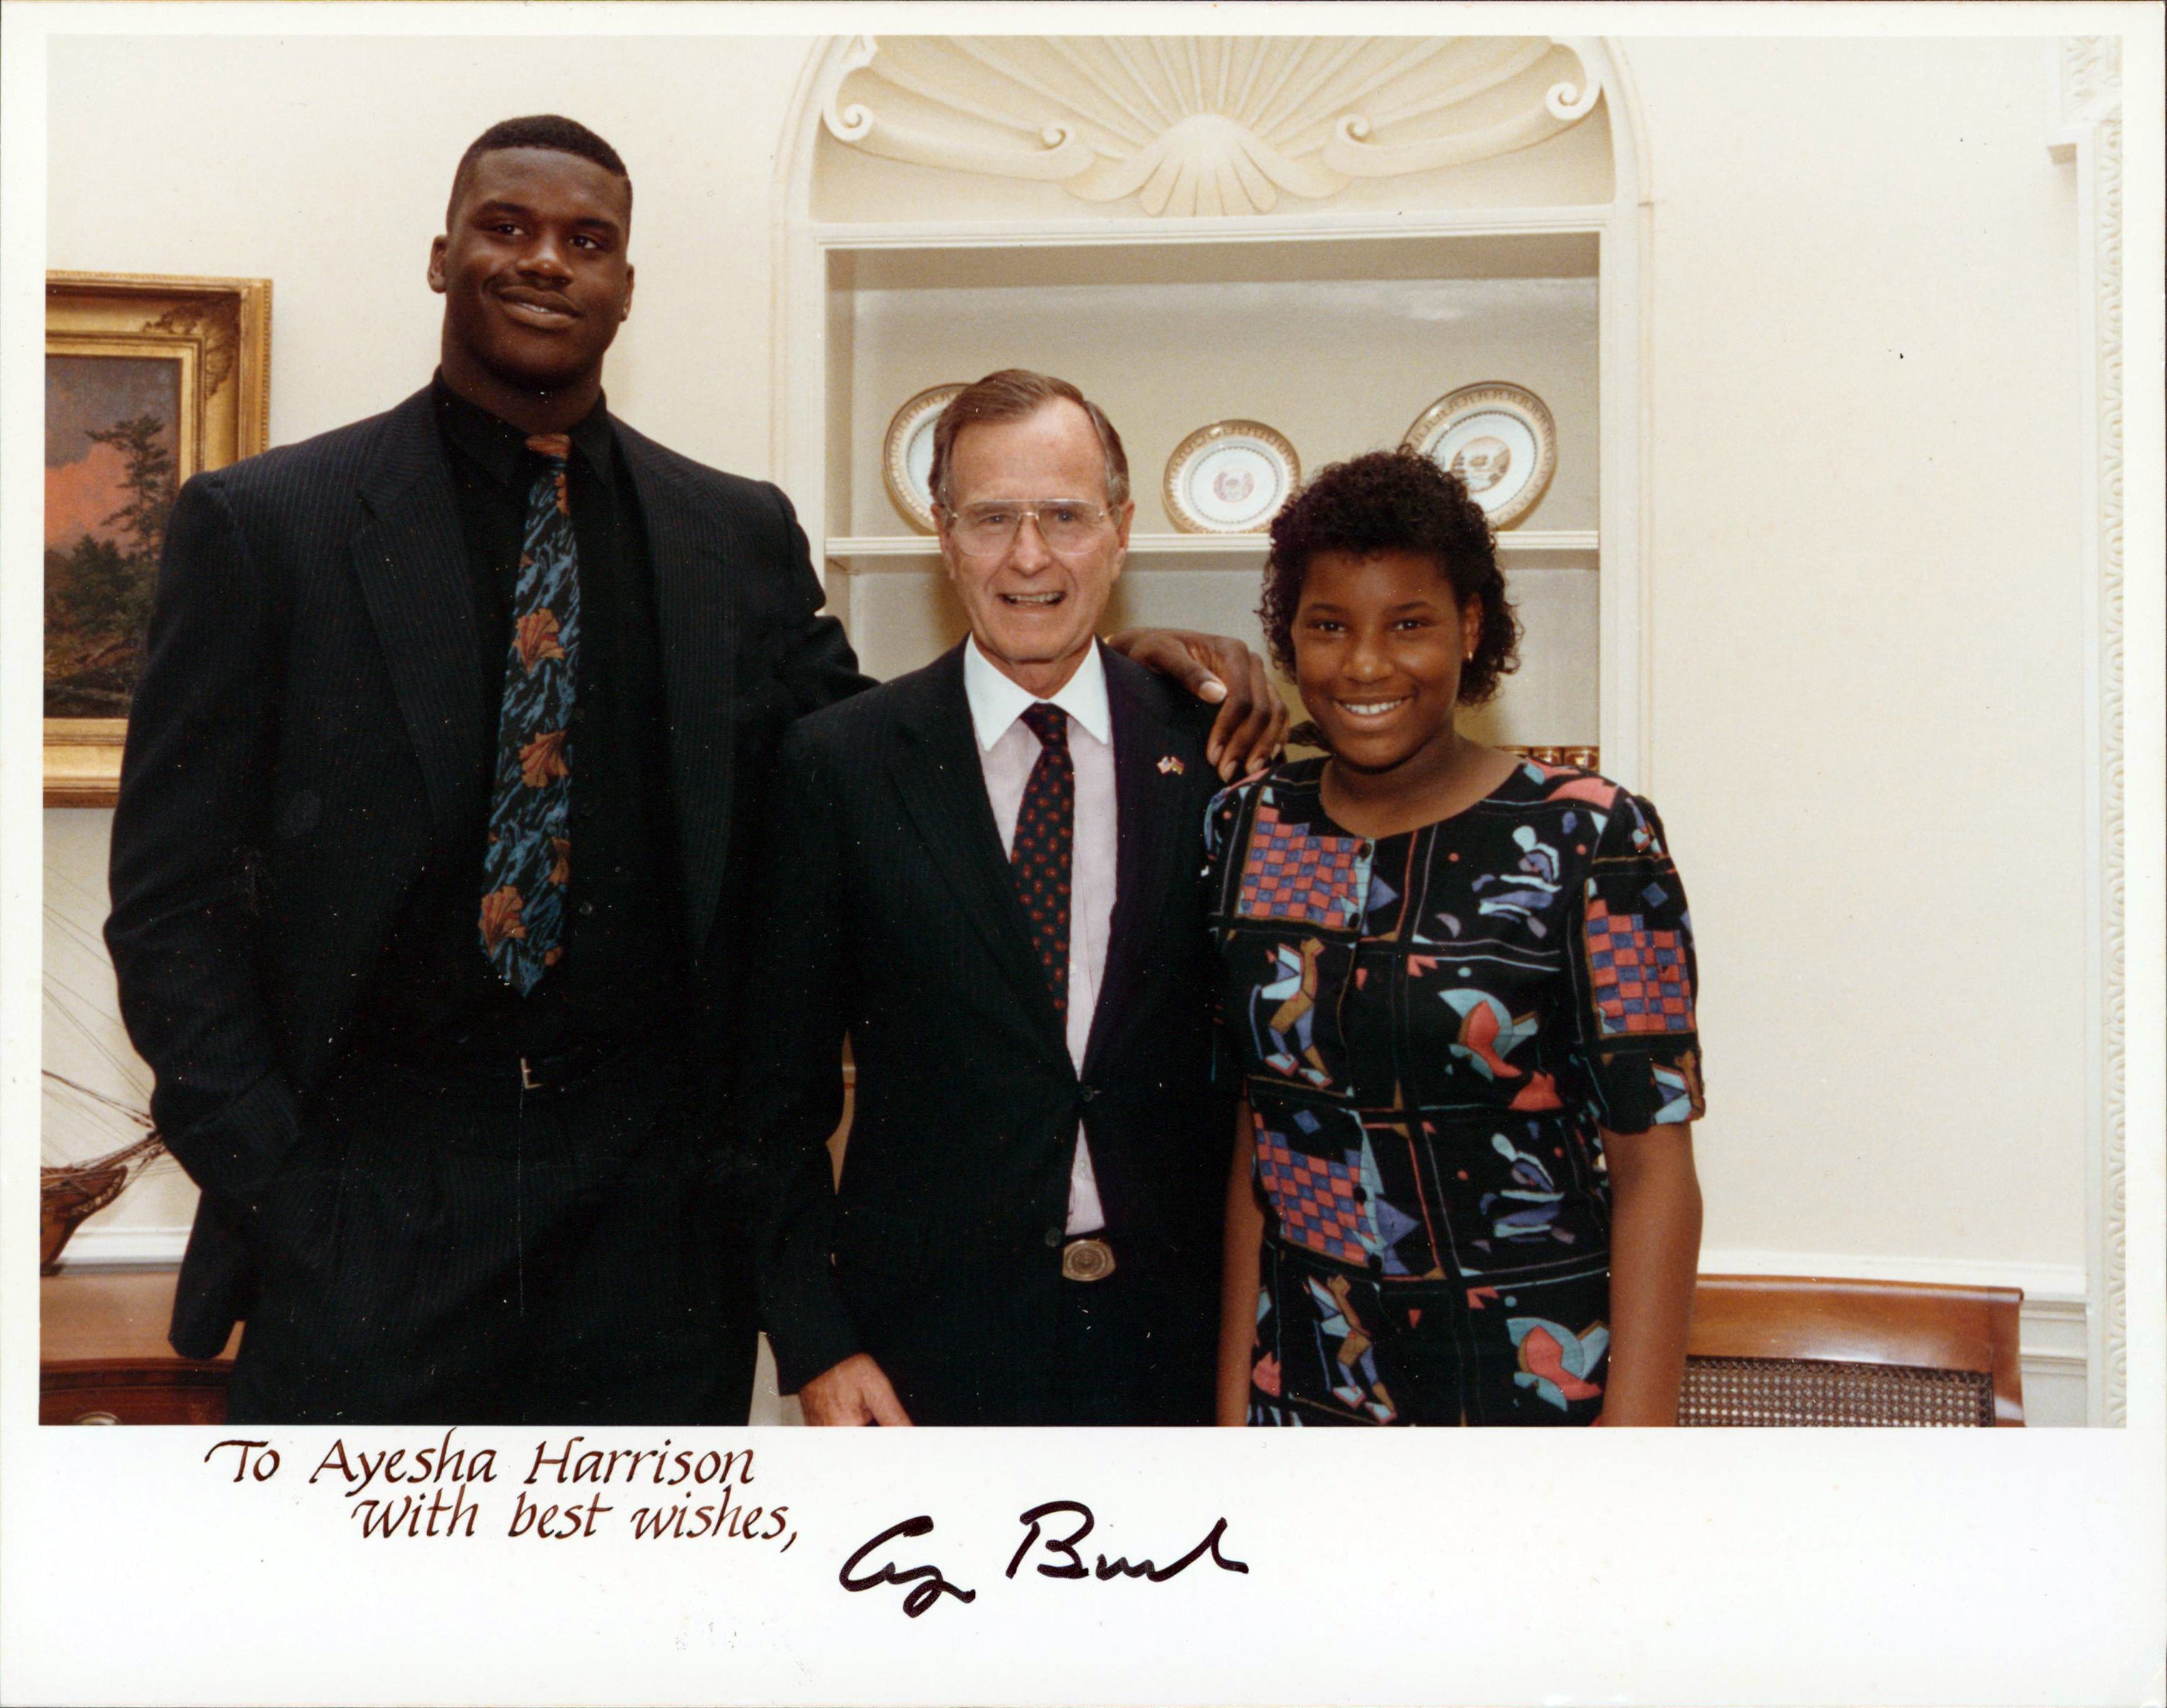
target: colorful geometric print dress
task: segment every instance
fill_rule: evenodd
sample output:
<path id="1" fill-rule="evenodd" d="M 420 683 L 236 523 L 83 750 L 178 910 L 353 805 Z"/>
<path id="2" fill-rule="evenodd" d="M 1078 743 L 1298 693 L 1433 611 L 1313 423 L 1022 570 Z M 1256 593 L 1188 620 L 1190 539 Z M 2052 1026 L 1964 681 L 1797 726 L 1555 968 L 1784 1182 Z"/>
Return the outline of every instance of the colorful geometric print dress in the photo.
<path id="1" fill-rule="evenodd" d="M 1254 1178 L 1267 1209 L 1248 1416 L 1251 1424 L 1587 1424 L 1599 1413 L 1608 1369 L 1609 1204 L 1597 1124 L 1624 1134 L 1698 1117 L 1703 1108 L 1694 1018 L 1694 961 L 1686 901 L 1653 807 L 1597 775 L 1526 762 L 1486 799 L 1442 823 L 1372 840 L 1337 828 L 1320 804 L 1322 760 L 1303 760 L 1220 795 L 1208 816 L 1211 925 L 1224 961 L 1224 1029 L 1251 1110 Z"/>

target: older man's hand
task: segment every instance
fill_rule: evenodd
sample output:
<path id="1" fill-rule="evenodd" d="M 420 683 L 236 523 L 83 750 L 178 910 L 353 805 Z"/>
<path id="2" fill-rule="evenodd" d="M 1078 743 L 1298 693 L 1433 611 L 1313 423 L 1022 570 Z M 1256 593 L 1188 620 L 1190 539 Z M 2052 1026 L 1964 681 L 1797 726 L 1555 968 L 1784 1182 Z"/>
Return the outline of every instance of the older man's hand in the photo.
<path id="1" fill-rule="evenodd" d="M 1107 638 L 1106 645 L 1135 662 L 1172 677 L 1194 695 L 1221 707 L 1207 741 L 1207 756 L 1226 780 L 1261 771 L 1275 760 L 1285 744 L 1290 720 L 1285 704 L 1274 686 L 1263 658 L 1238 639 L 1193 632 L 1136 628 Z"/>
<path id="2" fill-rule="evenodd" d="M 849 1426 L 877 1424 L 886 1426 L 908 1426 L 911 1422 L 885 1374 L 870 1355 L 858 1354 L 845 1359 L 804 1383 L 798 1393 L 806 1425 L 816 1426 Z"/>

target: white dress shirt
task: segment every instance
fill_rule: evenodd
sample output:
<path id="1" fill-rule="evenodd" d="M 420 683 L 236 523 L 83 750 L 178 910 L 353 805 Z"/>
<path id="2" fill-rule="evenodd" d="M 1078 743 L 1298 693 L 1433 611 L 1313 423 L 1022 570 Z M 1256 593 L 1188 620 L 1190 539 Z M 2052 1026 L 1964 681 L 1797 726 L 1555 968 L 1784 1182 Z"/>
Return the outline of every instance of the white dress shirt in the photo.
<path id="1" fill-rule="evenodd" d="M 1073 838 L 1067 1043 L 1073 1062 L 1080 1075 L 1106 959 L 1117 877 L 1118 832 L 1115 754 L 1104 664 L 1095 642 L 1073 674 L 1050 701 L 1066 712 L 1075 776 L 1075 818 Z M 988 661 L 973 637 L 966 642 L 963 663 L 965 687 L 988 793 L 1004 854 L 1009 853 L 1029 778 L 1043 747 L 1020 716 L 1037 700 Z M 1080 1126 L 1072 1168 L 1067 1231 L 1073 1237 L 1104 1227 L 1105 1221 L 1084 1130 Z"/>

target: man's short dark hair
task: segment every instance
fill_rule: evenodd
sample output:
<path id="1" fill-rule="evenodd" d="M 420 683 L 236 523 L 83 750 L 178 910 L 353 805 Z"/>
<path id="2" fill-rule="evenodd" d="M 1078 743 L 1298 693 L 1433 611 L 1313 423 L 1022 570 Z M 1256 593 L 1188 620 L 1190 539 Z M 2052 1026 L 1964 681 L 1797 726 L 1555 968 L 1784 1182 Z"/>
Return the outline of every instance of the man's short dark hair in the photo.
<path id="1" fill-rule="evenodd" d="M 1129 496 L 1129 473 L 1125 451 L 1119 435 L 1102 410 L 1068 381 L 1026 370 L 1006 369 L 991 373 L 967 387 L 946 406 L 935 425 L 930 484 L 934 500 L 946 508 L 952 496 L 952 447 L 960 432 L 969 425 L 1004 423 L 1028 418 L 1049 403 L 1063 399 L 1078 405 L 1088 416 L 1099 442 L 1105 463 L 1105 484 L 1109 504 L 1117 509 Z"/>
<path id="2" fill-rule="evenodd" d="M 589 161 L 625 181 L 628 221 L 632 199 L 632 182 L 622 157 L 607 140 L 579 122 L 554 114 L 506 119 L 491 125 L 469 145 L 458 162 L 447 212 L 448 230 L 474 162 L 485 153 L 507 149 L 542 149 L 567 153 Z"/>

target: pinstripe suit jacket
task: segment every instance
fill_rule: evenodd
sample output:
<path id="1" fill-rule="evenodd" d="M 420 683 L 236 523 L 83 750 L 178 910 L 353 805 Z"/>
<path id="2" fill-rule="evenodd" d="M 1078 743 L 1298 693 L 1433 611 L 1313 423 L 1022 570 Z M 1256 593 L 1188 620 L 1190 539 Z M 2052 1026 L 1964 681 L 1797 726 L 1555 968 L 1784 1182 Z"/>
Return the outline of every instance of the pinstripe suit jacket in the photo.
<path id="1" fill-rule="evenodd" d="M 151 1113 L 173 1151 L 205 1191 L 175 1309 L 175 1345 L 207 1356 L 245 1306 L 236 1208 L 256 1198 L 296 1138 L 299 1107 L 332 1060 L 436 830 L 476 811 L 474 754 L 497 714 L 482 690 L 464 535 L 427 389 L 385 414 L 193 479 L 181 491 L 170 522 L 114 825 L 109 940 L 130 1037 L 156 1076 Z M 775 745 L 790 720 L 866 685 L 838 624 L 824 616 L 804 537 L 780 490 L 700 466 L 616 424 L 649 542 L 665 683 L 669 767 L 696 991 L 712 992 L 735 917 L 736 828 L 754 821 Z"/>
<path id="2" fill-rule="evenodd" d="M 960 647 L 929 667 L 800 722 L 786 738 L 743 986 L 741 1119 L 771 1210 L 760 1252 L 762 1304 L 786 1391 L 861 1350 L 879 1359 L 914 1415 L 949 1421 L 1030 1420 L 1049 1390 L 1071 1158 L 1083 1118 L 1110 1229 L 1151 1294 L 1156 1346 L 1195 1377 L 1207 1409 L 1232 1105 L 1212 1085 L 1210 1007 L 1216 965 L 1201 914 L 1202 818 L 1219 781 L 1203 755 L 1211 711 L 1126 658 L 1105 656 L 1116 762 L 1117 890 L 1105 970 L 1080 1076 L 1037 961 L 988 801 L 965 695 Z M 847 1027 L 857 1070 L 856 1102 L 840 1187 L 832 1190 L 824 1140 L 842 1113 L 837 1057 Z"/>

